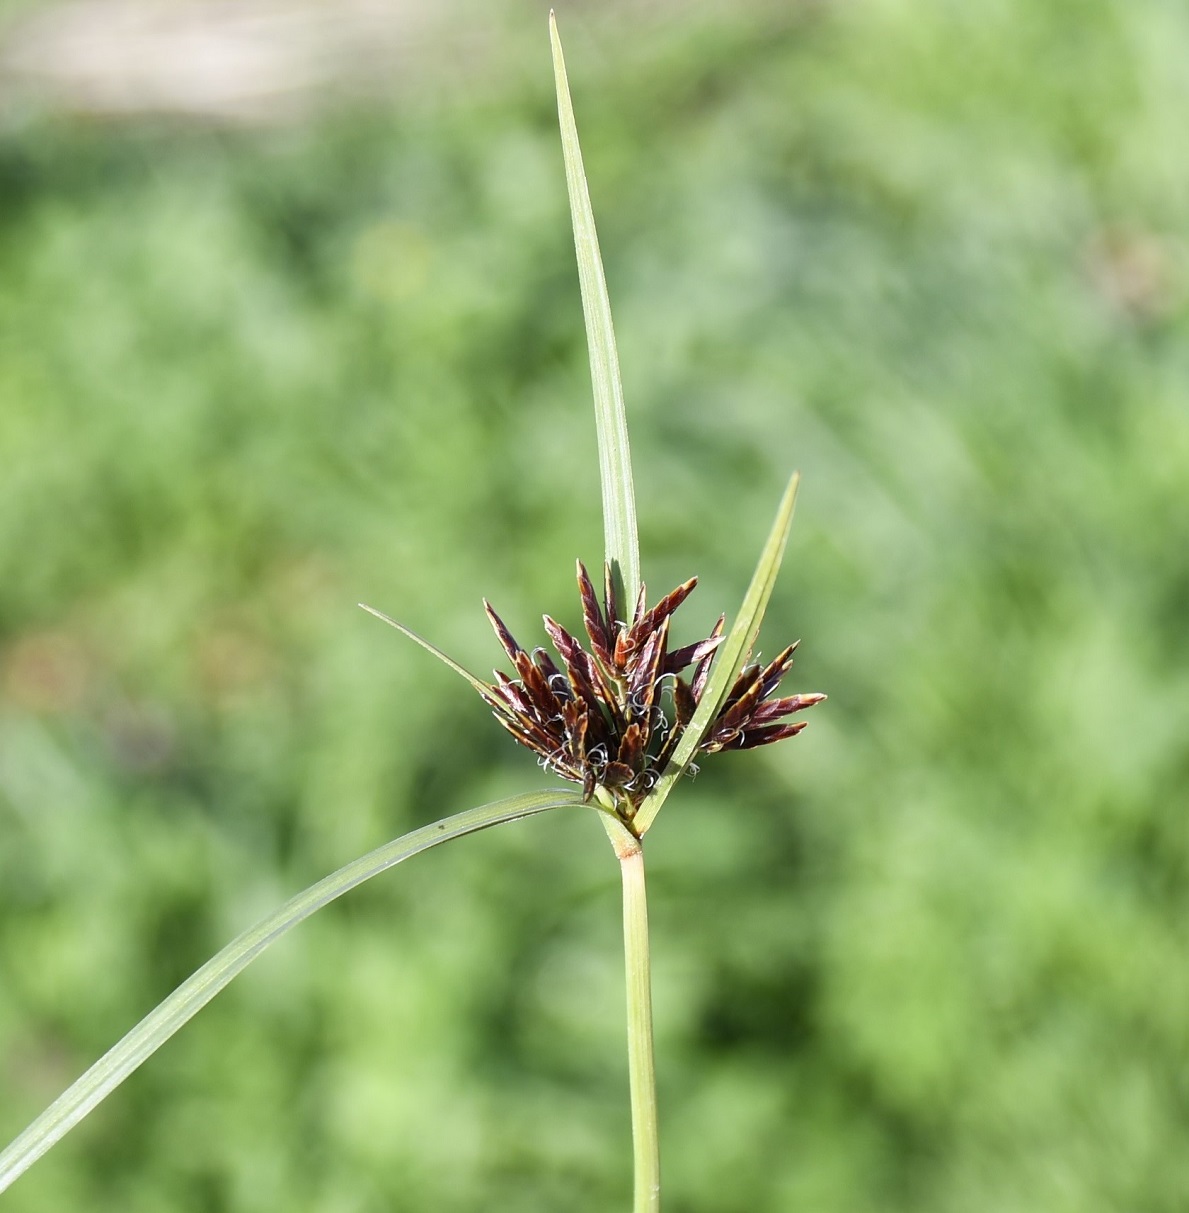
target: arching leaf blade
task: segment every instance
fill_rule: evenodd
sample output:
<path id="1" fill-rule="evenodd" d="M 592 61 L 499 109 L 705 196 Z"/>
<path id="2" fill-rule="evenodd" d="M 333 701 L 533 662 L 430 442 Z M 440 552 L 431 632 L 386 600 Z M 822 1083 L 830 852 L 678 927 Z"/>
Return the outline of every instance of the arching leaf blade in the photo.
<path id="1" fill-rule="evenodd" d="M 0 1153 L 0 1193 L 15 1180 L 103 1100 L 269 946 L 303 920 L 352 889 L 410 857 L 439 844 L 475 832 L 558 808 L 582 806 L 580 793 L 561 790 L 520 794 L 451 816 L 411 832 L 351 862 L 299 894 L 232 941 L 157 1006 Z"/>

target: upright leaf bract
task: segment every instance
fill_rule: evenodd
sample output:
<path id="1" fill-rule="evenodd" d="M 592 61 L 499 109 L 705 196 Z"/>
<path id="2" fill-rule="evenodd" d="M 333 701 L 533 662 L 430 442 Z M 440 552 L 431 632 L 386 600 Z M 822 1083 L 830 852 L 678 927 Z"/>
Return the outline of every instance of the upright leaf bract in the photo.
<path id="1" fill-rule="evenodd" d="M 606 557 L 619 581 L 625 602 L 635 602 L 641 580 L 634 490 L 626 416 L 610 305 L 556 20 L 550 12 L 550 29 L 561 136 L 592 377 L 598 440 Z"/>
<path id="2" fill-rule="evenodd" d="M 800 475 L 795 472 L 788 483 L 772 527 L 736 620 L 716 656 L 709 679 L 698 705 L 666 769 L 653 792 L 642 805 L 634 821 L 637 833 L 642 836 L 652 823 L 672 788 L 685 771 L 754 646 L 783 557 L 791 525 Z"/>

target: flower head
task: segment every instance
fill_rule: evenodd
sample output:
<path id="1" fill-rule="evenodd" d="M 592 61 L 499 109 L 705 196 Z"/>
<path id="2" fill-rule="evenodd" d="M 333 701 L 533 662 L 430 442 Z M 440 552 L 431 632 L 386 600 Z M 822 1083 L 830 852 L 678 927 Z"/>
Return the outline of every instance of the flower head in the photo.
<path id="1" fill-rule="evenodd" d="M 714 654 L 723 639 L 723 616 L 704 640 L 669 651 L 670 618 L 695 587 L 697 578 L 690 578 L 648 609 L 643 584 L 629 619 L 618 601 L 609 567 L 605 572 L 602 603 L 581 561 L 577 567 L 587 647 L 549 616 L 544 617 L 545 629 L 560 660 L 560 667 L 542 646 L 526 652 L 486 600 L 484 608 L 515 673 L 511 676 L 496 670 L 494 684 L 482 684 L 481 693 L 502 726 L 537 755 L 541 765 L 582 786 L 586 800 L 600 787 L 610 794 L 620 815 L 628 822 L 661 775 L 704 692 Z M 808 722 L 788 722 L 785 718 L 826 698 L 820 693 L 771 698 L 792 663 L 795 643 L 765 666 L 746 663 L 701 742 L 699 752 L 752 748 L 796 735 Z"/>

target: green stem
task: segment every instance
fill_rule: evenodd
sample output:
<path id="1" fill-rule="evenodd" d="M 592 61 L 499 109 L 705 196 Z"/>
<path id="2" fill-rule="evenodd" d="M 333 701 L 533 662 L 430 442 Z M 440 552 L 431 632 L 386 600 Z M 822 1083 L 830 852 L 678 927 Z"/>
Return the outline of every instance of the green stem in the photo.
<path id="1" fill-rule="evenodd" d="M 644 860 L 641 843 L 627 829 L 616 831 L 612 840 L 621 869 L 623 896 L 627 1005 L 628 1053 L 634 1153 L 634 1196 L 633 1213 L 658 1213 L 660 1205 L 660 1182 L 649 943 Z"/>

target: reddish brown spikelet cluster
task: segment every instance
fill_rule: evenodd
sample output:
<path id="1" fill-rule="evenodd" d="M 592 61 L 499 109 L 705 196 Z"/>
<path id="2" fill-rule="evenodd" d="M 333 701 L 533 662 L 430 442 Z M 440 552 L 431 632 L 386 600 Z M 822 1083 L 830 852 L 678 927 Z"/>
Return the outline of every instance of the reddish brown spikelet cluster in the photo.
<path id="1" fill-rule="evenodd" d="M 536 753 L 540 764 L 582 787 L 587 800 L 599 786 L 608 790 L 629 818 L 660 777 L 704 691 L 714 653 L 724 637 L 722 616 L 706 639 L 669 652 L 670 617 L 695 587 L 697 578 L 688 579 L 648 610 L 643 584 L 629 620 L 622 615 L 609 567 L 605 572 L 602 604 L 581 561 L 577 567 L 588 650 L 549 615 L 544 617 L 545 629 L 561 662 L 560 667 L 543 648 L 525 651 L 485 599 L 485 608 L 496 634 L 514 668 L 515 678 L 498 671 L 484 695 L 498 721 L 521 743 Z M 746 665 L 700 745 L 701 752 L 751 748 L 796 735 L 807 722 L 784 722 L 784 718 L 826 698 L 820 693 L 770 699 L 792 662 L 793 644 L 766 666 Z"/>

